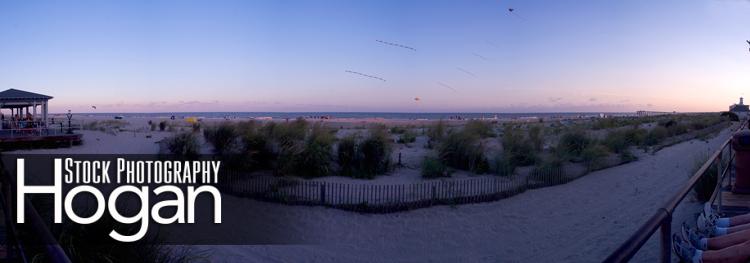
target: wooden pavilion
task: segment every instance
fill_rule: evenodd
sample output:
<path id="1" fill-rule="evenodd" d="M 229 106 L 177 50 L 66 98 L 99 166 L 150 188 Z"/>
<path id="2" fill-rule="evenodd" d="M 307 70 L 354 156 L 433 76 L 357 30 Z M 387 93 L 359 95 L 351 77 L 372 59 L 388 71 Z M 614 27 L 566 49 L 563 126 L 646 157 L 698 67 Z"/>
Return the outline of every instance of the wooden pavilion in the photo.
<path id="1" fill-rule="evenodd" d="M 52 127 L 48 121 L 48 101 L 54 97 L 46 95 L 15 89 L 10 89 L 0 92 L 0 127 L 0 143 L 3 147 L 9 144 L 27 142 L 66 143 L 72 144 L 81 142 L 81 134 L 72 133 L 72 127 Z"/>

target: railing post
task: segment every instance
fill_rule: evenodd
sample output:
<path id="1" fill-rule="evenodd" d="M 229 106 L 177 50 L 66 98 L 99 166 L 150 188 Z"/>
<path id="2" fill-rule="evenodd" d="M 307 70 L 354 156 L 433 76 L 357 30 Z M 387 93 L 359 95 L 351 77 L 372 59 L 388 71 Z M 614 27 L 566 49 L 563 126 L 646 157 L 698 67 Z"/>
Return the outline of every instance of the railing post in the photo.
<path id="1" fill-rule="evenodd" d="M 720 154 L 718 155 L 716 160 L 717 164 L 717 185 L 715 189 L 718 201 L 717 210 L 717 212 L 721 213 L 722 201 L 722 187 L 724 176 L 722 173 L 722 161 L 723 149 L 720 149 Z M 727 147 L 731 149 L 731 146 Z M 730 165 L 732 164 L 727 164 Z"/>
<path id="2" fill-rule="evenodd" d="M 660 257 L 662 263 L 671 263 L 671 253 L 672 255 L 671 246 L 672 246 L 671 241 L 671 230 L 672 216 L 670 212 L 665 210 L 666 213 L 667 211 L 667 215 L 664 219 L 661 224 L 661 253 Z"/>

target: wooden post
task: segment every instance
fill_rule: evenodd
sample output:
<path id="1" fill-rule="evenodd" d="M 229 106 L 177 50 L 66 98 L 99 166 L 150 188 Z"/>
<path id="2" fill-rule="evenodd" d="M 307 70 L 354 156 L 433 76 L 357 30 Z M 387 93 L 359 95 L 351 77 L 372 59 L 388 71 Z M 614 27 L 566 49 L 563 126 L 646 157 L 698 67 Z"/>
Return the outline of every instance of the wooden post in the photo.
<path id="1" fill-rule="evenodd" d="M 320 188 L 320 203 L 321 205 L 325 205 L 326 201 L 325 194 L 326 189 L 326 185 L 325 183 L 321 183 Z"/>
<path id="2" fill-rule="evenodd" d="M 432 193 L 431 204 L 433 204 L 436 202 L 437 196 L 436 187 L 433 183 L 432 188 Z"/>

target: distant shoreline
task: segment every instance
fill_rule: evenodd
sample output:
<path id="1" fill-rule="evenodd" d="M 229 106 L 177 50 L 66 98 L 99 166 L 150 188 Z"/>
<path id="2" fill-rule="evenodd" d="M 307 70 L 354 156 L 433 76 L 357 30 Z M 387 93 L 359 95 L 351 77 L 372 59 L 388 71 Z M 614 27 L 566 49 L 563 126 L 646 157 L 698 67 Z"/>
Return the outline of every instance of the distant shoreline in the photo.
<path id="1" fill-rule="evenodd" d="M 108 117 L 121 116 L 127 118 L 170 118 L 173 116 L 180 118 L 194 117 L 201 118 L 223 118 L 238 119 L 249 118 L 293 119 L 298 117 L 307 118 L 334 119 L 405 119 L 418 120 L 422 119 L 426 120 L 453 119 L 513 119 L 536 118 L 560 118 L 564 119 L 575 118 L 584 118 L 599 117 L 603 115 L 610 116 L 636 116 L 636 112 L 554 112 L 532 113 L 487 113 L 465 112 L 440 112 L 422 113 L 400 112 L 154 112 L 152 113 L 73 113 L 74 115 L 83 116 L 89 116 Z M 64 115 L 67 113 L 52 113 L 52 115 Z"/>

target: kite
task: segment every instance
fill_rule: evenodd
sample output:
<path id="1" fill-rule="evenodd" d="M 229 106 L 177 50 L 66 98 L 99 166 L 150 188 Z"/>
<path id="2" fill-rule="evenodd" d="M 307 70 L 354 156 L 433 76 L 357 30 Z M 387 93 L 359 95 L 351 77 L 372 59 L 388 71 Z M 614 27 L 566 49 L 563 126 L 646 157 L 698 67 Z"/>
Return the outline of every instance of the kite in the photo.
<path id="1" fill-rule="evenodd" d="M 750 45 L 750 40 L 746 40 L 749 45 Z M 750 49 L 749 50 L 750 52 Z"/>
<path id="2" fill-rule="evenodd" d="M 90 106 L 94 109 L 97 109 L 96 106 L 92 106 L 94 105 Z"/>
<path id="3" fill-rule="evenodd" d="M 476 53 L 472 53 L 473 55 L 483 60 L 488 61 L 490 60 L 488 58 Z"/>
<path id="4" fill-rule="evenodd" d="M 457 67 L 457 69 L 473 77 L 477 77 L 476 76 L 475 74 L 460 67 Z"/>
<path id="5" fill-rule="evenodd" d="M 414 51 L 416 51 L 416 49 L 412 47 L 407 46 L 395 43 L 383 41 L 381 40 L 375 40 L 378 42 L 384 44 L 393 46 L 402 48 L 407 49 Z"/>
<path id="6" fill-rule="evenodd" d="M 515 9 L 513 8 L 508 8 L 509 13 L 516 16 L 517 17 L 521 19 L 525 19 L 519 15 L 513 11 L 515 11 Z"/>
<path id="7" fill-rule="evenodd" d="M 454 88 L 444 83 L 440 82 L 438 82 L 438 85 L 440 85 L 449 89 L 455 92 L 457 92 Z"/>
<path id="8" fill-rule="evenodd" d="M 419 102 L 421 99 L 419 97 L 415 97 L 414 100 L 415 102 Z"/>
<path id="9" fill-rule="evenodd" d="M 375 79 L 380 80 L 384 82 L 386 82 L 386 80 L 382 78 L 375 76 L 365 74 L 358 72 L 347 70 L 344 71 L 347 73 L 356 74 L 362 76 Z"/>

